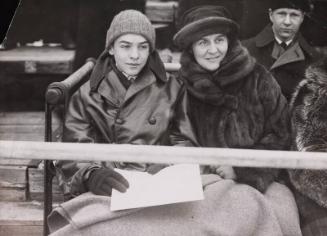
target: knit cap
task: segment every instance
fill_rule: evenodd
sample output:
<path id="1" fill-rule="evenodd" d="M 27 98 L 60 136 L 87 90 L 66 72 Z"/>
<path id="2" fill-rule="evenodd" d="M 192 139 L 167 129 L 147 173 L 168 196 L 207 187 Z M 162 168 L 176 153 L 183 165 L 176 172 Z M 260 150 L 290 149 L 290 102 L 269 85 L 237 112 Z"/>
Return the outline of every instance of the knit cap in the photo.
<path id="1" fill-rule="evenodd" d="M 106 41 L 106 48 L 112 45 L 113 42 L 119 37 L 124 34 L 132 33 L 141 35 L 146 38 L 150 45 L 152 52 L 155 48 L 155 32 L 154 28 L 149 20 L 145 15 L 140 12 L 136 10 L 126 10 L 122 11 L 114 17 L 109 28 L 107 32 Z"/>

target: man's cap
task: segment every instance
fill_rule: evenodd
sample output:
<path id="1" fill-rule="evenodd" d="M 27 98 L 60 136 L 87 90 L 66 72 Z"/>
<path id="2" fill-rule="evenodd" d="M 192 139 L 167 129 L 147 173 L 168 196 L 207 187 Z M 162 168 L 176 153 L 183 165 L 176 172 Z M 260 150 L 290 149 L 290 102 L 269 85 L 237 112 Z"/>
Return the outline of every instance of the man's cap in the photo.
<path id="1" fill-rule="evenodd" d="M 313 10 L 313 5 L 311 1 L 309 0 L 270 0 L 269 7 L 270 9 L 275 10 L 281 8 L 289 8 L 303 11 L 303 12 L 307 13 Z"/>

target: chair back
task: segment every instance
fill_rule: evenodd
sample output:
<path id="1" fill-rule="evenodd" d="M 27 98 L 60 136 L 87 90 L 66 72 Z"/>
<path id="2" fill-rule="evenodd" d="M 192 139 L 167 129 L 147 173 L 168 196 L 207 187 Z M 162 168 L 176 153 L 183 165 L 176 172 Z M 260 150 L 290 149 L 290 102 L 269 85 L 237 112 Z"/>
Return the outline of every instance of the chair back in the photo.
<path id="1" fill-rule="evenodd" d="M 59 117 L 59 121 L 64 121 L 64 115 L 66 112 L 69 100 L 72 94 L 77 91 L 79 87 L 89 80 L 90 75 L 95 65 L 95 59 L 89 58 L 83 66 L 63 81 L 51 83 L 48 87 L 46 91 L 45 98 L 45 142 L 49 142 L 56 141 L 60 140 L 62 135 L 63 129 L 63 122 L 60 122 L 59 128 L 53 132 L 52 126 L 52 122 L 53 114 L 56 113 Z M 48 235 L 49 233 L 47 218 L 52 210 L 52 181 L 55 174 L 55 169 L 52 160 L 44 160 L 44 214 L 43 231 L 43 235 Z"/>

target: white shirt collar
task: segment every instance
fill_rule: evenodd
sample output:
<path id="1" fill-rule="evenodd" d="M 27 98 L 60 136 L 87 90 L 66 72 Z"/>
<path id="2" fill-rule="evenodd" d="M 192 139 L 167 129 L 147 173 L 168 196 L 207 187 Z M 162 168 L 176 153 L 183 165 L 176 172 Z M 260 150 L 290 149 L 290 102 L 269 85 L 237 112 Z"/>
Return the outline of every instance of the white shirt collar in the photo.
<path id="1" fill-rule="evenodd" d="M 138 76 L 133 76 L 129 75 L 124 72 L 120 70 L 119 69 L 116 63 L 116 68 L 126 77 L 128 81 L 132 80 L 133 82 L 137 77 Z"/>
<path id="2" fill-rule="evenodd" d="M 285 41 L 285 42 L 288 47 L 291 43 L 292 43 L 293 39 L 289 39 L 291 40 Z M 275 39 L 280 45 L 283 41 L 276 37 L 275 36 Z"/>
<path id="3" fill-rule="evenodd" d="M 131 81 L 130 80 L 134 81 L 137 77 L 138 76 L 133 76 L 129 75 L 124 72 L 121 71 L 122 73 L 127 79 L 127 80 Z"/>

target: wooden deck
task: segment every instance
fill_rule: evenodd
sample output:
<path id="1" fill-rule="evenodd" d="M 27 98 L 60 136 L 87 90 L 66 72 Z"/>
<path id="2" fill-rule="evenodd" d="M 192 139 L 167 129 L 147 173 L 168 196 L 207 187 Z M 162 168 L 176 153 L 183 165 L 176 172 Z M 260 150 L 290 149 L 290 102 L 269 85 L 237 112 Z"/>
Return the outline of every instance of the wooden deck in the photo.
<path id="1" fill-rule="evenodd" d="M 37 236 L 41 236 L 43 228 L 43 174 L 42 163 L 34 160 L 22 160 L 0 159 L 0 235 L 7 236 L 11 235 L 18 236 L 22 235 Z M 44 136 L 44 112 L 0 112 L 0 140 L 42 141 Z M 57 184 L 54 180 L 54 201 L 58 203 L 64 200 L 63 199 Z M 58 121 L 54 121 L 55 126 Z"/>

